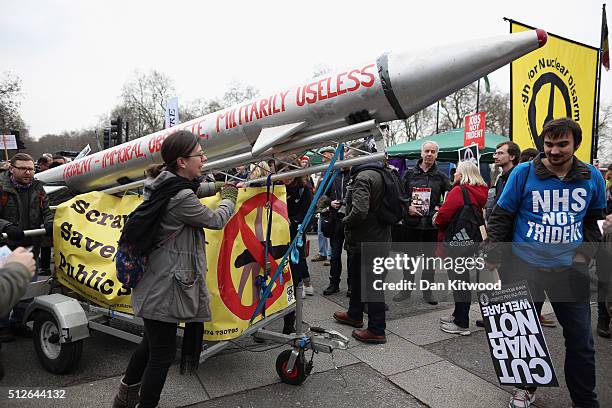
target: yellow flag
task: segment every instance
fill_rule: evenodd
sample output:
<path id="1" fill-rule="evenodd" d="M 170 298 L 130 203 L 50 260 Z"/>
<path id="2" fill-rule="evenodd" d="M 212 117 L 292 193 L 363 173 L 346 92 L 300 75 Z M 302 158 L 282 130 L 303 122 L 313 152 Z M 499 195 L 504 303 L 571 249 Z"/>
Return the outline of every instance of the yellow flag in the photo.
<path id="1" fill-rule="evenodd" d="M 534 147 L 543 152 L 543 141 L 540 137 L 544 124 L 550 120 L 566 117 L 573 119 L 581 126 L 583 133 L 583 140 L 576 154 L 579 159 L 590 163 L 593 138 L 594 111 L 596 87 L 597 49 L 562 38 L 549 33 L 546 45 L 512 62 L 511 67 L 511 86 L 512 138 L 522 149 Z M 533 28 L 512 21 L 511 28 L 512 33 L 530 30 Z"/>

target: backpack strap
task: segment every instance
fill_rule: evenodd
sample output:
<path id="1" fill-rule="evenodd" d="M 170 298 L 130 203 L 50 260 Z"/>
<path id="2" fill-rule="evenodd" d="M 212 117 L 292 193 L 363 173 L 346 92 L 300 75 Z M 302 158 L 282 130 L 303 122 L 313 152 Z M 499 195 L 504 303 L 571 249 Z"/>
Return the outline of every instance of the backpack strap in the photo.
<path id="1" fill-rule="evenodd" d="M 463 194 L 464 201 L 464 205 L 472 205 L 472 203 L 468 193 L 467 189 L 462 186 L 460 186 L 460 188 Z"/>

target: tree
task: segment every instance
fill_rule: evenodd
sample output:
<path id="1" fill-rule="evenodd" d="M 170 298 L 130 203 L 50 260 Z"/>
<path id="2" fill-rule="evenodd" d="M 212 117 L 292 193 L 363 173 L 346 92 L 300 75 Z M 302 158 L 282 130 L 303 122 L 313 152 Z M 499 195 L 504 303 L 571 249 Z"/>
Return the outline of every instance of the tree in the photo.
<path id="1" fill-rule="evenodd" d="M 612 165 L 612 105 L 608 105 L 606 106 L 601 106 L 600 109 L 598 131 L 598 149 L 597 156 L 599 159 L 602 166 L 608 166 Z"/>
<path id="2" fill-rule="evenodd" d="M 222 99 L 224 108 L 238 104 L 242 102 L 256 98 L 259 94 L 259 90 L 250 85 L 244 84 L 235 81 L 231 83 L 230 82 L 228 90 L 224 94 Z"/>
<path id="3" fill-rule="evenodd" d="M 476 97 L 477 87 L 476 83 L 473 83 L 444 98 L 440 104 L 440 116 L 439 131 L 441 132 L 464 127 L 464 119 L 467 114 L 475 113 L 476 107 Z"/>
<path id="4" fill-rule="evenodd" d="M 387 147 L 408 141 L 412 141 L 431 134 L 435 133 L 435 124 L 436 106 L 434 105 L 425 108 L 406 119 L 388 122 L 389 128 L 388 132 L 384 136 L 385 144 Z"/>
<path id="5" fill-rule="evenodd" d="M 479 110 L 486 112 L 485 124 L 486 122 L 486 131 L 502 135 L 508 135 L 510 123 L 510 98 L 508 93 L 503 93 L 499 91 L 492 91 L 494 92 L 481 94 Z"/>
<path id="6" fill-rule="evenodd" d="M 1 132 L 13 128 L 21 128 L 21 125 L 24 125 L 20 115 L 19 110 L 21 95 L 21 80 L 17 77 L 7 72 L 5 72 L 2 79 L 0 79 L 0 120 Z"/>
<path id="7" fill-rule="evenodd" d="M 71 151 L 80 152 L 88 143 L 94 152 L 97 150 L 97 146 L 95 130 L 91 129 L 80 129 L 82 130 L 65 131 L 60 134 L 48 134 L 41 137 L 36 141 L 30 141 L 27 145 L 27 152 L 36 159 L 44 153 L 53 153 L 61 151 Z"/>
<path id="8" fill-rule="evenodd" d="M 123 103 L 121 107 L 116 107 L 113 113 L 117 113 L 121 112 L 124 118 L 129 121 L 132 134 L 136 137 L 140 137 L 163 129 L 164 125 L 164 118 L 167 101 L 175 94 L 174 82 L 170 77 L 156 70 L 153 70 L 146 74 L 139 72 L 134 72 L 134 77 L 123 86 L 122 91 L 122 97 Z"/>
<path id="9" fill-rule="evenodd" d="M 184 105 L 179 107 L 180 114 L 180 118 L 181 122 L 186 122 L 193 119 L 221 110 L 224 106 L 224 102 L 219 99 L 212 99 L 198 98 Z"/>
<path id="10" fill-rule="evenodd" d="M 200 117 L 243 102 L 256 98 L 260 93 L 258 89 L 250 85 L 237 82 L 232 82 L 227 90 L 221 98 L 216 98 L 210 99 L 200 98 L 196 99 L 189 103 L 184 107 L 180 108 L 180 118 L 183 123 L 195 118 Z"/>

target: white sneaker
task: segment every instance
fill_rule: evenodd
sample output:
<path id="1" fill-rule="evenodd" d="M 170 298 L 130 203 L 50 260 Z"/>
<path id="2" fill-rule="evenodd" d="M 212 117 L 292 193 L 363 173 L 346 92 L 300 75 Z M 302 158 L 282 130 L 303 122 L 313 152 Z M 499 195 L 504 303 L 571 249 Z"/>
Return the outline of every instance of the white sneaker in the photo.
<path id="1" fill-rule="evenodd" d="M 311 284 L 311 286 L 303 286 L 303 293 L 306 295 L 310 296 L 314 296 L 314 289 Z"/>
<path id="2" fill-rule="evenodd" d="M 510 401 L 508 405 L 509 408 L 529 408 L 535 400 L 535 393 L 530 392 L 522 389 L 514 388 L 512 391 L 512 396 Z"/>
<path id="3" fill-rule="evenodd" d="M 458 326 L 454 323 L 447 323 L 441 325 L 441 330 L 447 333 L 460 335 L 465 336 L 467 336 L 471 334 L 470 330 L 467 328 L 462 328 Z"/>
<path id="4" fill-rule="evenodd" d="M 441 324 L 445 324 L 454 323 L 455 317 L 452 315 L 451 315 L 447 317 L 442 317 L 440 318 L 440 322 Z"/>

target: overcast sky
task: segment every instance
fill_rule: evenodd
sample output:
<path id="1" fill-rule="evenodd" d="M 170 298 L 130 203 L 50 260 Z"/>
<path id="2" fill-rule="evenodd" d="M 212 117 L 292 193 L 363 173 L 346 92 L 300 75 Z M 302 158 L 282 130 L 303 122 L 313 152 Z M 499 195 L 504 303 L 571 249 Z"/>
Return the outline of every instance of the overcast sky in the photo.
<path id="1" fill-rule="evenodd" d="M 175 80 L 179 102 L 221 96 L 232 81 L 253 85 L 264 93 L 273 92 L 311 77 L 315 68 L 322 64 L 334 68 L 373 59 L 382 52 L 424 49 L 431 46 L 508 33 L 510 25 L 502 19 L 507 17 L 595 47 L 599 47 L 602 1 L 553 1 L 523 0 L 501 1 L 355 1 L 314 0 L 302 1 L 118 1 L 33 1 L 1 0 L 0 31 L 0 71 L 9 71 L 22 78 L 24 93 L 21 111 L 33 137 L 93 126 L 118 103 L 122 85 L 138 70 L 145 72 L 155 68 Z M 489 77 L 493 86 L 505 91 L 509 89 L 509 69 L 502 68 Z M 603 72 L 602 100 L 612 103 L 612 71 Z"/>

